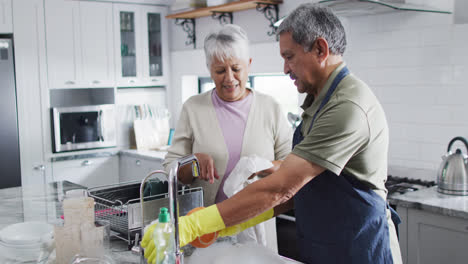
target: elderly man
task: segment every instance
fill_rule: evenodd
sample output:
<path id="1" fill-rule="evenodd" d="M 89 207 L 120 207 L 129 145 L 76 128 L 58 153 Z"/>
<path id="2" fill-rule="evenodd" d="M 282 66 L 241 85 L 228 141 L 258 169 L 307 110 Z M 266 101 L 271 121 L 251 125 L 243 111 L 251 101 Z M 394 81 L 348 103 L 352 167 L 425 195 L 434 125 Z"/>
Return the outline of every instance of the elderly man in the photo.
<path id="1" fill-rule="evenodd" d="M 190 215 L 180 218 L 181 245 L 188 243 L 198 236 L 220 230 L 220 236 L 231 235 L 294 207 L 296 211 L 296 218 L 298 243 L 302 261 L 309 263 L 402 263 L 394 225 L 391 220 L 390 212 L 385 201 L 387 192 L 384 185 L 387 174 L 388 128 L 384 112 L 376 97 L 365 83 L 349 72 L 342 58 L 346 44 L 344 28 L 337 17 L 328 9 L 311 4 L 303 4 L 296 9 L 284 20 L 279 29 L 281 55 L 284 60 L 284 72 L 292 78 L 299 92 L 308 94 L 303 105 L 303 121 L 294 134 L 293 151 L 285 159 L 278 170 L 249 186 L 231 198 Z"/>

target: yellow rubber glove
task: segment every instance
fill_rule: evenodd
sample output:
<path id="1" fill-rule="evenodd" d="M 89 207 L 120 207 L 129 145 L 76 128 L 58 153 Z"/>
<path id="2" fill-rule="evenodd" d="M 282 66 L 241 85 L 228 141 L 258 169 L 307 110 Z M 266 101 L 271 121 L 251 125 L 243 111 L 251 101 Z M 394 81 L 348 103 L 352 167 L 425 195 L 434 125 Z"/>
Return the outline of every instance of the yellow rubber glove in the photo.
<path id="1" fill-rule="evenodd" d="M 217 231 L 225 228 L 225 224 L 220 215 L 216 205 L 213 205 L 195 212 L 187 216 L 179 217 L 179 243 L 181 247 L 184 246 L 194 240 L 199 236 Z M 148 227 L 141 242 L 141 246 L 145 249 L 144 256 L 147 260 L 148 263 L 154 264 L 156 255 L 155 245 L 153 239 L 153 233 L 157 223 L 155 223 Z"/>
<path id="2" fill-rule="evenodd" d="M 187 216 L 179 217 L 179 234 L 180 246 L 182 247 L 196 239 L 197 237 L 224 229 L 225 225 L 223 220 L 216 205 L 213 205 L 206 208 L 197 211 Z"/>
<path id="3" fill-rule="evenodd" d="M 158 223 L 156 220 L 156 223 L 154 223 L 147 227 L 144 233 L 143 239 L 142 240 L 140 244 L 143 249 L 144 247 L 144 256 L 147 260 L 148 263 L 154 263 L 155 261 L 155 246 L 153 238 L 153 233 L 155 228 Z"/>
<path id="4" fill-rule="evenodd" d="M 246 229 L 256 225 L 269 219 L 273 217 L 274 215 L 274 211 L 275 210 L 271 209 L 249 220 L 234 226 L 228 227 L 224 229 L 219 231 L 219 236 L 221 237 L 232 236 L 237 234 L 245 230 Z"/>

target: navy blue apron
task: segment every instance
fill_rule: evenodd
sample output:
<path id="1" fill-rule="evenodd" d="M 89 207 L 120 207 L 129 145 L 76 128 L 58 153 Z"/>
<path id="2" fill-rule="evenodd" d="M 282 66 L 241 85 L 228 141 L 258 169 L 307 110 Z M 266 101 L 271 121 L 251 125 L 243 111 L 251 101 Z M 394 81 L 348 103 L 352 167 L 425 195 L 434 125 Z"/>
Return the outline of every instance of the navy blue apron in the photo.
<path id="1" fill-rule="evenodd" d="M 294 197 L 297 234 L 301 261 L 308 263 L 323 263 L 370 264 L 393 263 L 390 247 L 389 231 L 386 215 L 386 202 L 376 193 L 352 176 L 343 174 L 338 176 L 327 169 L 304 186 Z M 318 113 L 329 100 L 339 82 L 350 72 L 345 66 L 334 80 L 317 111 L 314 115 L 308 133 L 312 127 Z M 302 141 L 304 137 L 301 132 L 302 122 L 294 132 L 293 147 Z"/>

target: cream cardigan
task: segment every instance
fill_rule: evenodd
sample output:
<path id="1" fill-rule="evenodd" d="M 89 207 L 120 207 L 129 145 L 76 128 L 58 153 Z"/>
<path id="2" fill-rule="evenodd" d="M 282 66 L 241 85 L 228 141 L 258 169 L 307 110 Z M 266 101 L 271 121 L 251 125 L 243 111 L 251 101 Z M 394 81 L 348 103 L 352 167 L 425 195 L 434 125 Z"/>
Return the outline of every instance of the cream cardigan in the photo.
<path id="1" fill-rule="evenodd" d="M 211 184 L 203 180 L 194 179 L 192 187 L 202 186 L 204 191 L 204 206 L 208 206 L 213 204 L 227 165 L 228 157 L 228 152 L 212 101 L 211 90 L 202 94 L 193 96 L 184 103 L 174 135 L 172 144 L 168 151 L 163 164 L 167 171 L 170 163 L 174 160 L 193 153 L 205 153 L 211 155 L 220 179 Z M 251 90 L 253 98 L 244 134 L 241 157 L 255 154 L 260 157 L 270 160 L 282 160 L 291 152 L 292 138 L 292 131 L 279 104 L 270 96 Z"/>

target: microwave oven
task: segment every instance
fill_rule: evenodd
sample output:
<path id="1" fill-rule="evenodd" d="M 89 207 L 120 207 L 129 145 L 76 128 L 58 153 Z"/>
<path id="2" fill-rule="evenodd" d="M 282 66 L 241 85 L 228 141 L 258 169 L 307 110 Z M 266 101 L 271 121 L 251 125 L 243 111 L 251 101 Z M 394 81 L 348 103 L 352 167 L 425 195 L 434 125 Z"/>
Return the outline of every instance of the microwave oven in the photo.
<path id="1" fill-rule="evenodd" d="M 116 130 L 115 109 L 114 105 L 109 104 L 107 105 L 97 105 L 69 107 L 56 107 L 51 109 L 53 129 L 53 152 L 60 152 L 112 147 L 116 147 Z"/>

